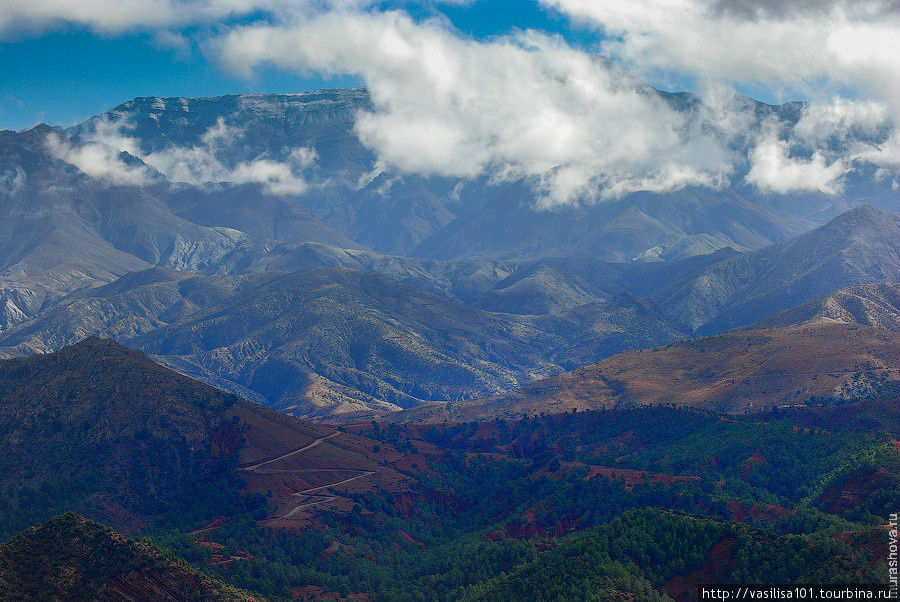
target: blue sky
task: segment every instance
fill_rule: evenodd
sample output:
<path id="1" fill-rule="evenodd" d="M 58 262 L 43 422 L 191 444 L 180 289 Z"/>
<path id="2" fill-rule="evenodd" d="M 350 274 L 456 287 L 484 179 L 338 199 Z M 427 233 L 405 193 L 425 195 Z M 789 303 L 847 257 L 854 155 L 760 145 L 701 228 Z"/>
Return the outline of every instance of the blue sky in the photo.
<path id="1" fill-rule="evenodd" d="M 137 96 L 212 96 L 236 93 L 286 93 L 323 88 L 360 85 L 356 78 L 318 76 L 308 77 L 273 69 L 258 69 L 251 79 L 237 77 L 221 67 L 211 55 L 195 43 L 209 33 L 202 29 L 189 29 L 179 32 L 195 42 L 187 49 L 168 46 L 151 33 L 98 34 L 84 27 L 68 25 L 39 33 L 22 32 L 0 42 L 0 129 L 22 129 L 38 123 L 68 126 Z M 405 10 L 418 19 L 443 14 L 461 33 L 479 39 L 520 29 L 533 28 L 562 35 L 573 45 L 592 46 L 600 38 L 595 32 L 572 27 L 564 17 L 544 10 L 535 2 L 500 0 L 456 6 L 428 7 L 404 5 Z"/>
<path id="2" fill-rule="evenodd" d="M 116 36 L 99 36 L 82 29 L 67 29 L 0 44 L 0 79 L 3 83 L 0 101 L 0 129 L 21 129 L 39 122 L 67 126 L 138 96 L 212 96 L 232 93 L 287 92 L 325 87 L 353 85 L 354 81 L 347 78 L 322 78 L 306 79 L 287 73 L 265 70 L 250 80 L 235 77 L 221 69 L 201 51 L 186 51 L 162 47 L 147 33 Z"/>

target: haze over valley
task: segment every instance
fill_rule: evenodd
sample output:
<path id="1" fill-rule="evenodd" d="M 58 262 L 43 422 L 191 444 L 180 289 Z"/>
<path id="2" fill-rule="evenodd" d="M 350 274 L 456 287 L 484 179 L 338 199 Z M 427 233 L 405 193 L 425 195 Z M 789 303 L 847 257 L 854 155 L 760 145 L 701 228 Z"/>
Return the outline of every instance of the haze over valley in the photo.
<path id="1" fill-rule="evenodd" d="M 897 593 L 887 557 L 900 498 L 900 73 L 900 13 L 893 2 L 692 0 L 533 0 L 515 8 L 490 0 L 409 2 L 241 0 L 88 0 L 73 5 L 37 0 L 0 5 L 0 469 L 0 598 L 23 600 L 698 600 L 707 584 L 841 586 Z"/>

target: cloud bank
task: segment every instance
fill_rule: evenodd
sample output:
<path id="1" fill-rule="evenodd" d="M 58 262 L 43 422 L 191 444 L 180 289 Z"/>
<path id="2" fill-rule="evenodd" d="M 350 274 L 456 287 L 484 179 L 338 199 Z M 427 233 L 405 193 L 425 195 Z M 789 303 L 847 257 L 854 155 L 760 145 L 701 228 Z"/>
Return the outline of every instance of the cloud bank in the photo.
<path id="1" fill-rule="evenodd" d="M 116 147 L 99 142 L 90 142 L 82 144 L 75 143 L 55 133 L 49 133 L 46 138 L 46 146 L 53 157 L 72 165 L 88 176 L 115 184 L 141 186 L 153 181 L 153 173 L 144 165 L 137 162 L 129 162 L 126 155 Z"/>
<path id="2" fill-rule="evenodd" d="M 87 175 L 116 184 L 141 186 L 152 182 L 160 173 L 170 182 L 204 186 L 224 183 L 237 184 L 259 184 L 270 194 L 280 195 L 303 194 L 309 187 L 302 173 L 315 164 L 317 159 L 316 150 L 306 147 L 298 147 L 291 150 L 284 162 L 263 158 L 229 164 L 225 158 L 232 146 L 240 143 L 245 132 L 239 127 L 228 126 L 222 117 L 201 136 L 200 144 L 189 147 L 173 145 L 156 152 L 144 152 L 137 139 L 129 135 L 130 125 L 123 117 L 94 120 L 90 129 L 82 133 L 77 141 L 64 139 L 54 132 L 47 136 L 47 146 L 53 156 L 73 165 Z"/>
<path id="3" fill-rule="evenodd" d="M 290 8 L 291 2 L 274 0 L 40 0 L 4 0 L 0 15 L 0 32 L 22 29 L 41 30 L 61 24 L 78 24 L 103 33 L 117 33 L 132 29 L 153 29 L 216 21 L 250 14 L 259 11 L 280 13 Z M 303 1 L 292 4 L 304 5 Z"/>
<path id="4" fill-rule="evenodd" d="M 462 37 L 441 21 L 416 22 L 402 12 L 330 11 L 290 22 L 236 28 L 221 39 L 219 50 L 228 68 L 248 74 L 263 64 L 305 72 L 353 74 L 366 80 L 376 110 L 359 115 L 356 126 L 361 141 L 376 152 L 383 166 L 406 172 L 462 177 L 488 174 L 497 179 L 528 177 L 538 180 L 545 206 L 619 196 L 638 190 L 667 191 L 690 185 L 720 186 L 728 182 L 738 162 L 748 162 L 746 181 L 765 192 L 817 191 L 839 193 L 844 175 L 862 160 L 896 167 L 898 144 L 884 143 L 891 130 L 891 84 L 874 83 L 886 72 L 900 76 L 888 53 L 895 44 L 887 34 L 900 32 L 874 3 L 867 11 L 845 9 L 841 3 L 814 11 L 809 18 L 784 19 L 790 5 L 771 2 L 756 6 L 734 2 L 705 4 L 697 0 L 608 1 L 546 0 L 545 4 L 599 26 L 618 37 L 603 44 L 639 74 L 664 70 L 696 76 L 706 91 L 692 111 L 679 111 L 612 63 L 571 47 L 559 38 L 531 31 L 483 41 Z M 754 124 L 728 84 L 739 81 L 798 87 L 824 78 L 827 86 L 873 83 L 878 101 L 812 100 L 795 128 Z M 867 148 L 836 149 L 861 132 L 870 134 Z"/>
<path id="5" fill-rule="evenodd" d="M 228 67 L 248 73 L 265 62 L 293 70 L 354 74 L 365 79 L 375 109 L 358 115 L 355 130 L 364 144 L 375 150 L 383 167 L 410 173 L 467 178 L 488 174 L 496 179 L 530 177 L 538 181 L 544 203 L 550 205 L 607 195 L 616 196 L 636 190 L 666 190 L 688 185 L 719 185 L 731 168 L 714 132 L 702 131 L 655 93 L 602 59 L 572 48 L 559 39 L 531 31 L 481 42 L 462 38 L 438 21 L 416 22 L 402 12 L 385 12 L 330 12 L 289 25 L 252 26 L 236 29 L 221 40 L 220 52 Z"/>
<path id="6" fill-rule="evenodd" d="M 634 72 L 646 74 L 679 74 L 702 80 L 744 85 L 758 85 L 783 94 L 809 96 L 813 101 L 807 112 L 836 129 L 861 120 L 900 123 L 900 35 L 900 4 L 895 0 L 650 0 L 639 2 L 624 0 L 540 0 L 543 5 L 607 34 L 604 50 L 624 61 Z M 880 145 L 881 153 L 870 154 L 867 159 L 895 167 L 900 164 L 900 145 L 895 131 L 890 142 Z M 870 99 L 870 103 L 841 102 L 840 95 L 845 92 Z"/>
<path id="7" fill-rule="evenodd" d="M 895 178 L 900 160 L 900 138 L 893 124 L 900 121 L 900 8 L 895 0 L 538 0 L 541 5 L 599 33 L 598 46 L 611 60 L 573 47 L 561 38 L 532 30 L 476 40 L 457 31 L 443 18 L 416 20 L 401 10 L 385 10 L 366 0 L 297 1 L 279 0 L 87 0 L 81 3 L 12 1 L 0 18 L 0 30 L 21 22 L 43 26 L 64 20 L 111 33 L 132 28 L 154 29 L 171 42 L 167 29 L 188 23 L 219 22 L 206 46 L 231 70 L 249 76 L 268 64 L 306 74 L 353 75 L 366 81 L 374 109 L 357 114 L 355 133 L 378 157 L 378 169 L 459 178 L 487 176 L 496 181 L 526 178 L 535 184 L 543 206 L 588 202 L 641 190 L 667 191 L 689 186 L 721 187 L 740 179 L 764 192 L 816 191 L 835 195 L 842 190 L 847 174 L 865 163 L 880 167 L 880 174 Z M 132 153 L 171 180 L 195 184 L 213 182 L 259 183 L 275 194 L 299 194 L 308 188 L 302 174 L 316 160 L 312 150 L 299 148 L 281 163 L 265 157 L 235 165 L 223 161 L 223 146 L 241 137 L 240 130 L 221 121 L 194 147 L 174 147 L 158 153 L 142 153 L 121 125 L 101 126 L 83 148 L 56 148 L 62 158 L 113 179 L 126 180 L 140 175 L 91 142 Z M 797 94 L 811 98 L 797 119 L 759 118 L 757 107 L 733 91 L 736 85 L 761 87 L 773 94 Z M 641 82 L 669 79 L 692 80 L 699 91 L 699 102 L 679 107 Z M 244 25 L 227 21 L 242 16 Z"/>

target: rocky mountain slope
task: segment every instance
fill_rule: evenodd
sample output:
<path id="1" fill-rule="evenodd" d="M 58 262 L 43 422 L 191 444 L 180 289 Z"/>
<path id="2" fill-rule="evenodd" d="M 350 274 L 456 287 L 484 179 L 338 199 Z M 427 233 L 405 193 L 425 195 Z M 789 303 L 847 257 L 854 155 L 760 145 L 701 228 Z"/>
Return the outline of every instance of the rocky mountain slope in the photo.
<path id="1" fill-rule="evenodd" d="M 731 257 L 706 267 L 670 286 L 656 292 L 651 297 L 669 310 L 674 317 L 702 332 L 718 332 L 755 322 L 774 312 L 826 295 L 839 288 L 883 281 L 893 281 L 900 277 L 900 214 L 867 206 L 862 206 L 842 214 L 826 224 L 810 232 L 761 250 Z"/>
<path id="2" fill-rule="evenodd" d="M 0 228 L 0 356 L 52 351 L 91 335 L 108 336 L 157 355 L 172 367 L 250 398 L 303 416 L 394 410 L 429 401 L 449 401 L 503 393 L 542 377 L 597 361 L 620 351 L 669 343 L 696 334 L 713 334 L 747 325 L 843 287 L 898 280 L 898 214 L 860 205 L 815 228 L 834 209 L 859 205 L 861 189 L 883 206 L 897 202 L 895 191 L 873 191 L 881 183 L 849 181 L 841 198 L 805 197 L 808 206 L 749 193 L 748 188 L 688 189 L 664 194 L 636 193 L 620 199 L 546 211 L 536 209 L 532 183 L 416 177 L 376 169 L 373 154 L 358 141 L 353 126 L 357 112 L 370 108 L 365 90 L 349 89 L 286 95 L 186 99 L 138 98 L 66 131 L 45 127 L 0 134 L 0 208 L 8 218 Z M 757 118 L 797 119 L 799 107 L 756 105 Z M 303 167 L 295 190 L 272 192 L 287 164 Z M 270 174 L 267 178 L 228 183 L 228 176 L 253 169 Z M 116 181 L 107 171 L 141 172 L 141 181 Z M 666 96 L 679 110 L 691 110 L 690 94 Z M 88 166 L 89 153 L 100 153 L 105 160 Z M 129 153 L 116 153 L 109 144 L 127 145 Z"/>
<path id="3" fill-rule="evenodd" d="M 565 207 L 552 210 L 538 210 L 529 207 L 533 202 L 526 182 L 509 186 L 478 210 L 455 220 L 419 246 L 413 253 L 417 256 L 436 258 L 515 258 L 549 256 L 588 256 L 611 261 L 649 261 L 672 260 L 711 253 L 723 247 L 744 251 L 759 248 L 810 229 L 815 224 L 752 203 L 732 191 L 690 189 L 662 194 L 636 193 L 622 199 L 573 208 Z"/>
<path id="4" fill-rule="evenodd" d="M 382 274 L 339 269 L 298 272 L 285 275 L 200 312 L 184 320 L 132 340 L 129 344 L 138 346 L 180 370 L 227 388 L 238 383 L 276 409 L 303 416 L 411 407 L 425 400 L 458 400 L 506 390 L 562 368 L 555 361 L 569 361 L 568 347 L 579 344 L 581 356 L 596 357 L 622 348 L 678 338 L 682 333 L 653 308 L 641 304 L 640 300 L 622 298 L 581 308 L 580 312 L 537 318 L 486 312 L 405 284 Z"/>
<path id="5" fill-rule="evenodd" d="M 35 315 L 37 311 L 68 293 L 105 284 L 125 274 L 155 265 L 181 270 L 206 270 L 221 261 L 240 245 L 268 236 L 278 240 L 309 240 L 351 248 L 359 246 L 342 237 L 287 198 L 269 195 L 259 186 L 222 187 L 206 190 L 171 186 L 156 176 L 151 182 L 127 183 L 92 177 L 54 155 L 47 140 L 62 133 L 42 125 L 21 133 L 0 132 L 0 174 L 11 183 L 0 190 L 0 209 L 5 217 L 0 229 L 0 333 Z M 137 159 L 130 158 L 133 165 L 141 164 Z"/>
<path id="6" fill-rule="evenodd" d="M 775 328 L 812 322 L 838 322 L 852 324 L 857 324 L 890 330 L 896 332 L 900 331 L 900 284 L 893 282 L 884 282 L 840 289 L 822 298 L 775 314 L 754 325 L 754 328 Z"/>
<path id="7" fill-rule="evenodd" d="M 817 398 L 834 401 L 889 397 L 895 397 L 900 389 L 900 337 L 894 332 L 849 324 L 817 323 L 778 329 L 737 332 L 711 337 L 697 338 L 654 349 L 621 353 L 595 364 L 537 382 L 518 391 L 497 397 L 454 404 L 431 404 L 399 413 L 389 419 L 405 421 L 461 421 L 499 416 L 513 417 L 525 413 L 557 413 L 577 409 L 628 407 L 639 405 L 675 405 L 733 413 L 747 413 L 782 406 L 801 405 Z"/>
<path id="8" fill-rule="evenodd" d="M 257 263 L 239 260 L 243 246 L 227 256 L 223 275 L 190 274 L 156 268 L 127 275 L 108 285 L 71 294 L 0 336 L 0 352 L 6 355 L 53 350 L 89 335 L 110 336 L 156 355 L 172 367 L 239 394 L 301 416 L 396 410 L 428 401 L 451 401 L 501 393 L 524 385 L 537 378 L 595 362 L 622 350 L 651 347 L 692 336 L 695 327 L 714 332 L 743 324 L 855 282 L 878 282 L 898 273 L 896 214 L 862 206 L 811 232 L 764 250 L 748 253 L 726 250 L 670 262 L 615 263 L 584 257 L 549 258 L 522 262 L 469 261 L 428 262 L 312 243 L 271 243 L 268 254 L 251 245 L 246 251 Z"/>
<path id="9" fill-rule="evenodd" d="M 371 109 L 368 93 L 362 89 L 339 89 L 284 95 L 251 95 L 210 98 L 136 98 L 69 130 L 75 137 L 88 137 L 114 123 L 148 156 L 174 149 L 194 149 L 206 151 L 227 168 L 261 158 L 284 163 L 298 147 L 315 150 L 316 161 L 307 174 L 313 186 L 293 198 L 343 235 L 379 252 L 429 258 L 517 258 L 582 254 L 610 260 L 668 260 L 712 252 L 721 248 L 756 249 L 803 232 L 868 199 L 890 209 L 900 209 L 888 182 L 850 180 L 841 196 L 808 192 L 800 203 L 790 195 L 765 194 L 741 184 L 742 171 L 734 175 L 735 186 L 722 190 L 690 189 L 661 194 L 639 193 L 617 200 L 549 211 L 534 208 L 538 195 L 529 180 L 495 183 L 486 178 L 459 180 L 396 173 L 376 165 L 374 154 L 361 143 L 353 129 L 357 113 Z M 797 121 L 802 107 L 797 103 L 776 106 L 754 103 L 754 119 L 760 122 L 775 116 L 789 124 Z M 664 95 L 677 111 L 691 112 L 697 100 L 691 94 Z M 210 142 L 210 132 L 216 133 L 215 143 Z M 740 157 L 747 149 L 734 148 Z"/>

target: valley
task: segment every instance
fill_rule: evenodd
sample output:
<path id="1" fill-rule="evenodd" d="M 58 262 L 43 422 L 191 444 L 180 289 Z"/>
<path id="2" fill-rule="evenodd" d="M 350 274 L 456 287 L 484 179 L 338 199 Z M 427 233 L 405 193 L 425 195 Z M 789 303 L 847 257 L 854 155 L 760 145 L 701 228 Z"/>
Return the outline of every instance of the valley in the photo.
<path id="1" fill-rule="evenodd" d="M 472 421 L 365 422 L 336 427 L 300 421 L 219 392 L 154 364 L 148 357 L 110 342 L 91 339 L 52 355 L 0 362 L 0 409 L 17 420 L 1 422 L 4 448 L 18 453 L 7 459 L 0 516 L 11 531 L 35 521 L 51 521 L 0 544 L 0 582 L 7 588 L 75 587 L 74 582 L 33 581 L 23 570 L 30 539 L 41 533 L 49 563 L 64 563 L 81 587 L 139 588 L 148 587 L 88 556 L 102 538 L 113 537 L 118 548 L 153 555 L 158 547 L 187 560 L 197 573 L 153 580 L 217 589 L 213 599 L 286 598 L 300 589 L 349 597 L 363 592 L 382 599 L 480 599 L 524 595 L 523 587 L 547 597 L 564 595 L 559 586 L 577 579 L 593 591 L 626 592 L 643 599 L 691 600 L 691 585 L 703 574 L 725 581 L 751 574 L 774 580 L 876 580 L 881 570 L 882 521 L 900 486 L 896 392 L 736 415 L 669 405 L 606 409 L 581 409 Z M 64 510 L 73 510 L 145 539 L 131 540 L 71 514 L 49 519 Z M 117 566 L 149 575 L 146 563 L 125 555 Z M 15 414 L 20 396 L 43 401 L 28 414 Z M 668 560 L 637 570 L 648 554 Z M 73 528 L 80 543 L 57 548 Z M 19 387 L 22 380 L 44 383 L 41 390 Z M 128 427 L 146 423 L 146 432 L 128 433 Z M 43 438 L 57 428 L 60 445 Z M 589 569 L 571 558 L 590 557 Z M 76 438 L 67 432 L 72 426 L 84 433 Z M 117 459 L 108 465 L 95 458 Z"/>
<path id="2" fill-rule="evenodd" d="M 801 131 L 810 115 L 806 103 L 771 105 L 740 97 L 746 131 L 723 139 L 733 163 L 729 181 L 643 189 L 548 207 L 546 185 L 568 166 L 550 165 L 545 173 L 418 173 L 384 162 L 359 124 L 362 115 L 378 115 L 384 90 L 341 88 L 291 94 L 252 94 L 194 98 L 138 97 L 66 128 L 40 125 L 0 135 L 0 503 L 0 593 L 19 598 L 274 600 L 482 600 L 515 599 L 694 600 L 698 583 L 884 583 L 887 516 L 900 502 L 900 433 L 900 194 L 889 175 L 853 171 L 837 187 L 793 194 L 751 185 L 756 131 Z M 722 133 L 700 110 L 709 99 L 642 86 L 637 96 L 677 116 L 684 131 Z M 883 132 L 860 129 L 828 143 L 840 151 L 884 142 Z"/>

